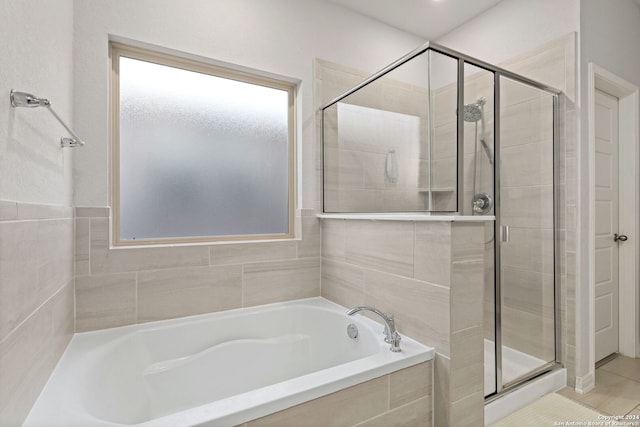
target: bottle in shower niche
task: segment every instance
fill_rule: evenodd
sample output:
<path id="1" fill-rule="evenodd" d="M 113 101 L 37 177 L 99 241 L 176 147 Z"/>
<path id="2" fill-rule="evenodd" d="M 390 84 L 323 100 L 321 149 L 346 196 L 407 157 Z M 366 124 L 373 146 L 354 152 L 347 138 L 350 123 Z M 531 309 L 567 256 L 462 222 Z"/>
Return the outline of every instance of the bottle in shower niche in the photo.
<path id="1" fill-rule="evenodd" d="M 396 184 L 398 179 L 399 168 L 396 151 L 395 149 L 389 149 L 386 156 L 385 167 L 385 174 L 386 182 Z"/>

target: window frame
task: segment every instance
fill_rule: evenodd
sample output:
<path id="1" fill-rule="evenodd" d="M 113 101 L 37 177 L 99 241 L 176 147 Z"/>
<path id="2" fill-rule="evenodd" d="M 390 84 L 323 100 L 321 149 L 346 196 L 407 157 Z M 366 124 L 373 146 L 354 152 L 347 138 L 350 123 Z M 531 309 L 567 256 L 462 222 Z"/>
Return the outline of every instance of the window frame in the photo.
<path id="1" fill-rule="evenodd" d="M 210 243 L 294 239 L 296 192 L 296 119 L 295 115 L 296 109 L 297 84 L 287 80 L 274 78 L 258 71 L 219 65 L 214 61 L 201 58 L 197 60 L 178 55 L 161 52 L 110 41 L 109 46 L 110 74 L 110 140 L 111 152 L 110 156 L 111 188 L 110 194 L 112 242 L 113 247 L 195 244 Z M 288 229 L 286 233 L 207 236 L 189 237 L 176 237 L 124 240 L 120 238 L 120 99 L 119 66 L 121 57 L 134 59 L 237 81 L 282 90 L 288 92 L 288 207 Z"/>

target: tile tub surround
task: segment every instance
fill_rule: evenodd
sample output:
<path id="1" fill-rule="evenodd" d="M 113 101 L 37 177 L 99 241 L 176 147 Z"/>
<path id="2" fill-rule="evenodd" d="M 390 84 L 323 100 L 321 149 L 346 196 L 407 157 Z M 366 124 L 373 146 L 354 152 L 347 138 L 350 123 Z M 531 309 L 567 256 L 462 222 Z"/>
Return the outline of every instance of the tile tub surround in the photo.
<path id="1" fill-rule="evenodd" d="M 483 309 L 482 305 L 484 282 L 484 222 L 434 221 L 422 222 L 400 221 L 379 221 L 348 219 L 322 219 L 322 296 L 345 306 L 369 305 L 394 315 L 399 331 L 425 344 L 435 347 L 437 353 L 434 362 L 434 426 L 482 426 L 484 402 L 483 389 Z M 384 260 L 396 260 L 392 264 Z"/>
<path id="2" fill-rule="evenodd" d="M 76 331 L 80 332 L 257 305 L 275 302 L 319 296 L 320 259 L 320 224 L 313 210 L 301 210 L 298 217 L 302 238 L 297 240 L 163 247 L 109 249 L 109 208 L 76 207 L 75 265 L 76 283 Z"/>
<path id="3" fill-rule="evenodd" d="M 73 209 L 68 207 L 22 203 L 10 201 L 0 201 L 0 426 L 20 426 L 74 333 L 73 239 Z"/>
<path id="4" fill-rule="evenodd" d="M 331 413 L 331 426 L 383 427 L 394 425 L 400 425 L 408 427 L 432 427 L 432 415 L 433 361 L 428 361 L 351 387 L 334 393 L 244 424 L 240 427 L 252 427 L 273 426 L 326 427 L 327 417 Z"/>

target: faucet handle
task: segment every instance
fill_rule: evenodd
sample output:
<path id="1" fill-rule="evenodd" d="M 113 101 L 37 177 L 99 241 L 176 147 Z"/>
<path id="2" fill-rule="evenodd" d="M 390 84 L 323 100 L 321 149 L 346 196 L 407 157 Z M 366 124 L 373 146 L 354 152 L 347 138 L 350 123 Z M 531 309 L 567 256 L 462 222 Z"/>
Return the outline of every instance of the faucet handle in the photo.
<path id="1" fill-rule="evenodd" d="M 351 309 L 346 314 L 350 316 L 362 311 L 369 311 L 374 313 L 381 317 L 384 322 L 385 327 L 383 332 L 385 336 L 384 342 L 391 344 L 390 350 L 393 352 L 400 352 L 401 350 L 399 345 L 401 338 L 400 334 L 396 330 L 395 325 L 394 316 L 390 314 L 386 314 L 372 307 L 365 306 L 355 307 Z"/>
<path id="2" fill-rule="evenodd" d="M 396 331 L 395 330 L 392 334 L 392 338 L 389 342 L 391 345 L 390 350 L 393 352 L 399 352 L 401 351 L 400 347 L 401 335 Z"/>
<path id="3" fill-rule="evenodd" d="M 384 323 L 384 328 L 383 332 L 385 336 L 384 342 L 388 343 L 392 343 L 393 339 L 393 333 L 396 333 L 395 332 L 395 323 L 394 316 L 391 314 L 386 314 L 387 321 L 385 322 Z M 393 329 L 393 332 L 390 329 L 390 325 Z"/>
<path id="4" fill-rule="evenodd" d="M 385 336 L 384 342 L 391 344 L 390 350 L 393 352 L 401 352 L 400 346 L 401 336 L 395 328 L 395 322 L 393 314 L 386 314 L 387 322 L 385 322 L 384 332 Z"/>

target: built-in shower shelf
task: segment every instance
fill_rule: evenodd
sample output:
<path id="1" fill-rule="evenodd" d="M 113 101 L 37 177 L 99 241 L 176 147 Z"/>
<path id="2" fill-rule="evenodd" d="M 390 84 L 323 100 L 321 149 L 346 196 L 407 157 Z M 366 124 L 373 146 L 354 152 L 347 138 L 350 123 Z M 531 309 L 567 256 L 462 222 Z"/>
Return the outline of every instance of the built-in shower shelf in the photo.
<path id="1" fill-rule="evenodd" d="M 470 221 L 474 222 L 483 221 L 494 221 L 495 217 L 490 215 L 482 216 L 468 216 L 452 214 L 448 215 L 424 213 L 324 213 L 317 216 L 322 219 L 337 219 L 360 220 L 402 221 L 444 221 L 448 222 L 455 221 Z"/>

